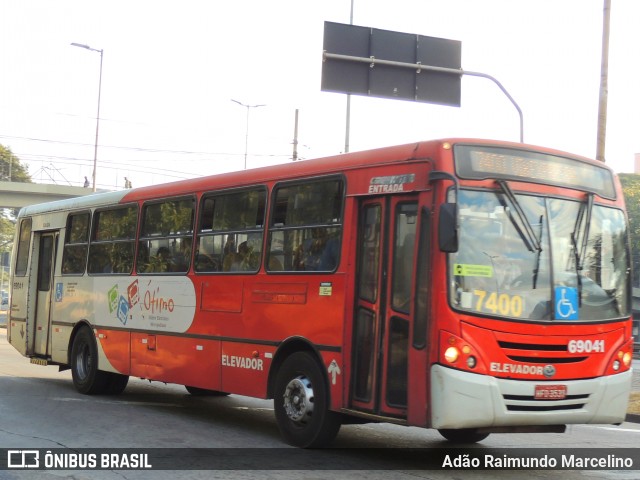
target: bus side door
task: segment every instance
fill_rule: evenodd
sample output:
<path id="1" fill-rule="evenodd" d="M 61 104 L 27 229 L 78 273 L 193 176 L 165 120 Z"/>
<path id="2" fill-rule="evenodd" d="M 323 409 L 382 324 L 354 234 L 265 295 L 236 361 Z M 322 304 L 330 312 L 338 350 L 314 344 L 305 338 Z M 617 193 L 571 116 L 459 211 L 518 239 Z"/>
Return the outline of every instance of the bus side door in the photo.
<path id="1" fill-rule="evenodd" d="M 35 235 L 38 252 L 36 290 L 35 303 L 33 344 L 29 350 L 36 356 L 49 356 L 52 301 L 54 297 L 54 290 L 53 277 L 58 236 L 57 232 L 46 232 Z"/>
<path id="2" fill-rule="evenodd" d="M 402 418 L 407 415 L 407 393 L 409 369 L 409 338 L 412 320 L 415 267 L 418 202 L 416 196 L 403 195 L 381 197 L 362 201 L 359 209 L 358 268 L 356 279 L 356 299 L 352 349 L 353 367 L 350 394 L 350 408 L 374 414 L 394 416 Z"/>

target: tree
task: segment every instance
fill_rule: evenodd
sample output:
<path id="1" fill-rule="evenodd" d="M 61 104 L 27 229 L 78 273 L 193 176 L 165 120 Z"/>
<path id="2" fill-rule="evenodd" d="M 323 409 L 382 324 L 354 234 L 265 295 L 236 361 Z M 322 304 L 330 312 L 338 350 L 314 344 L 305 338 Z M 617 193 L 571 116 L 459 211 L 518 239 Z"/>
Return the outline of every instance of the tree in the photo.
<path id="1" fill-rule="evenodd" d="M 10 148 L 0 145 L 0 181 L 7 181 L 27 183 L 32 183 L 32 180 L 28 172 L 28 168 L 20 162 L 19 158 L 13 154 Z M 15 218 L 17 215 L 17 209 L 11 209 L 0 207 L 0 268 L 9 265 L 5 261 L 12 248 L 15 229 Z"/>
<path id="2" fill-rule="evenodd" d="M 620 181 L 623 189 L 629 222 L 629 233 L 631 248 L 632 261 L 634 268 L 634 272 L 633 285 L 639 285 L 640 263 L 640 175 L 632 174 L 619 174 Z"/>
<path id="3" fill-rule="evenodd" d="M 0 145 L 0 181 L 8 181 L 15 182 L 32 183 L 32 180 L 28 172 L 28 168 L 22 164 L 17 156 L 13 154 L 10 148 Z"/>

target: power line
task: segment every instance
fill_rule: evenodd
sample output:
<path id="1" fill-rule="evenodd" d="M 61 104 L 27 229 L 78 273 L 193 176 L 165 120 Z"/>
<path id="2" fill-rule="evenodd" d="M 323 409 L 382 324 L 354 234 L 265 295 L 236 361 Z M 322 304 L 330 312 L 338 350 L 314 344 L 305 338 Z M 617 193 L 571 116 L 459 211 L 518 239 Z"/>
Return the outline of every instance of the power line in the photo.
<path id="1" fill-rule="evenodd" d="M 85 167 L 90 168 L 91 159 L 68 159 L 64 157 L 51 156 L 47 155 L 27 154 L 25 155 L 18 155 L 21 161 L 35 163 L 56 161 L 56 165 L 70 165 L 76 167 Z M 105 161 L 101 168 L 112 170 L 117 170 L 126 169 L 130 171 L 147 173 L 149 168 L 139 168 L 133 167 L 131 163 L 111 162 Z M 165 176 L 183 179 L 195 175 L 191 172 L 184 172 L 168 169 L 154 167 L 154 172 Z M 79 160 L 77 162 L 64 160 Z M 29 158 L 31 157 L 40 157 L 38 158 Z"/>
<path id="2" fill-rule="evenodd" d="M 119 171 L 125 170 L 134 174 L 152 174 L 169 179 L 180 180 L 206 175 L 206 172 L 187 172 L 157 167 L 159 163 L 175 161 L 175 159 L 141 158 L 120 158 L 116 160 L 102 157 L 100 168 L 114 172 L 118 175 Z M 144 153 L 180 156 L 186 155 L 190 157 L 181 162 L 184 166 L 186 160 L 196 170 L 200 170 L 204 167 L 201 162 L 213 163 L 218 166 L 222 166 L 224 158 L 231 163 L 244 154 L 240 153 L 206 152 L 202 151 L 179 150 L 139 147 L 133 147 L 110 145 L 98 145 L 102 149 L 109 149 L 128 152 L 128 154 Z M 30 174 L 35 178 L 38 174 L 47 173 L 47 176 L 52 177 L 43 164 L 48 162 L 57 166 L 65 165 L 71 168 L 91 168 L 92 159 L 65 155 L 59 155 L 32 153 L 21 151 L 12 151 L 16 156 L 28 166 L 30 165 L 36 172 Z M 5 135 L 0 135 L 0 139 L 8 139 L 42 143 L 49 145 L 62 145 L 78 147 L 95 147 L 92 144 L 32 137 Z M 251 154 L 254 158 L 291 159 L 290 154 Z M 57 167 L 56 171 L 64 178 L 65 183 L 70 183 Z M 103 184 L 105 188 L 116 187 L 118 185 Z M 153 162 L 153 172 L 149 171 L 149 162 Z M 79 184 L 83 182 L 73 182 Z"/>
<path id="3" fill-rule="evenodd" d="M 141 147 L 107 145 L 99 144 L 99 148 L 106 148 L 133 151 L 155 153 L 166 153 L 196 155 L 232 156 L 243 156 L 243 153 L 217 152 L 192 151 L 186 150 L 176 150 Z M 9 139 L 58 144 L 93 147 L 95 145 L 85 143 L 36 138 L 4 135 L 0 135 L 0 138 Z M 252 156 L 267 157 L 285 157 L 290 155 L 288 154 L 252 154 Z"/>

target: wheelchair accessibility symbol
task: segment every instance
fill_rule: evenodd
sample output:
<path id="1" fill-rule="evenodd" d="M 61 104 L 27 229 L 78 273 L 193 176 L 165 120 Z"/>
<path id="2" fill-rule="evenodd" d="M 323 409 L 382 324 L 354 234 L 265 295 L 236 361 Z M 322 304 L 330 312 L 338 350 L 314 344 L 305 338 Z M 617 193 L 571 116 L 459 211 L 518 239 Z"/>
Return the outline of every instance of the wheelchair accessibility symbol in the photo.
<path id="1" fill-rule="evenodd" d="M 555 287 L 555 320 L 578 320 L 578 292 L 576 288 L 564 287 Z"/>

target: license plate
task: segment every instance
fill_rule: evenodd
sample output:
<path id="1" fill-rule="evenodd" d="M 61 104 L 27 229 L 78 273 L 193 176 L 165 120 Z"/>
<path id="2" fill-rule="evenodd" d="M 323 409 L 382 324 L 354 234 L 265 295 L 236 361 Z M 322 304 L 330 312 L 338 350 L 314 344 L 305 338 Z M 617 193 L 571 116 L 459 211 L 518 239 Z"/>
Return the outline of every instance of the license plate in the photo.
<path id="1" fill-rule="evenodd" d="M 534 399 L 539 400 L 560 400 L 566 398 L 567 392 L 567 385 L 536 385 L 534 393 Z"/>

